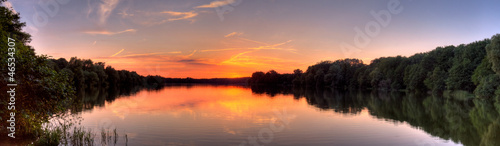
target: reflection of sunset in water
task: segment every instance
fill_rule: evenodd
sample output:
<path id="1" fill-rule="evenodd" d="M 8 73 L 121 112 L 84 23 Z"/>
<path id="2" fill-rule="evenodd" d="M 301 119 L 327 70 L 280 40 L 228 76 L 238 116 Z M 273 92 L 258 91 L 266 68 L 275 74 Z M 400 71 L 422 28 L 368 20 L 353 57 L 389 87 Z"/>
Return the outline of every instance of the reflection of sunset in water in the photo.
<path id="1" fill-rule="evenodd" d="M 155 115 L 164 114 L 168 114 L 177 117 L 182 115 L 186 116 L 187 115 L 196 118 L 200 116 L 208 118 L 221 118 L 227 120 L 250 119 L 257 123 L 269 122 L 271 117 L 266 117 L 261 113 L 268 113 L 272 109 L 276 109 L 282 107 L 286 107 L 292 103 L 298 101 L 290 100 L 283 100 L 284 96 L 277 96 L 274 98 L 268 98 L 264 96 L 256 98 L 253 94 L 243 87 L 228 86 L 226 87 L 212 87 L 196 89 L 196 92 L 192 92 L 192 90 L 188 88 L 177 88 L 174 90 L 164 90 L 157 92 L 152 92 L 144 91 L 137 93 L 134 97 L 117 99 L 117 100 L 111 103 L 107 103 L 105 110 L 110 110 L 117 116 L 125 120 L 127 114 L 151 114 Z"/>
<path id="2" fill-rule="evenodd" d="M 272 128 L 272 125 L 284 126 L 282 131 L 272 133 L 273 144 L 298 145 L 311 145 L 351 144 L 365 145 L 369 144 L 380 145 L 387 145 L 389 141 L 394 144 L 402 144 L 415 143 L 415 139 L 430 141 L 440 140 L 432 137 L 426 133 L 403 122 L 397 122 L 374 118 L 366 108 L 358 109 L 359 112 L 349 113 L 336 112 L 331 108 L 321 109 L 310 103 L 321 98 L 295 98 L 290 94 L 277 94 L 271 97 L 265 94 L 254 93 L 248 88 L 236 86 L 196 86 L 169 86 L 157 91 L 141 91 L 134 95 L 118 98 L 111 103 L 107 102 L 105 106 L 82 114 L 84 120 L 81 124 L 98 132 L 102 128 L 115 128 L 120 132 L 129 135 L 129 145 L 237 145 L 247 140 L 249 136 L 258 137 L 260 131 Z M 342 105 L 341 101 L 336 101 L 335 97 L 330 97 L 328 102 L 337 102 Z M 455 145 L 446 141 L 438 141 L 438 144 Z M 102 124 L 104 121 L 112 121 L 108 124 Z M 363 139 L 358 141 L 352 138 Z"/>

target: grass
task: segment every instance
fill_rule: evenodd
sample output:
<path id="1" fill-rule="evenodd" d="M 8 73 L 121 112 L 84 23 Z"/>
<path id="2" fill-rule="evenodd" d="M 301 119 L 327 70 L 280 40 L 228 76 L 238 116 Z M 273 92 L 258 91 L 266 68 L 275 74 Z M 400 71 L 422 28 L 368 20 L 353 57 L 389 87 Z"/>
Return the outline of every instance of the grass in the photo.
<path id="1" fill-rule="evenodd" d="M 42 133 L 40 137 L 30 145 L 39 146 L 45 146 L 49 145 L 54 146 L 61 145 L 68 146 L 66 145 L 77 146 L 94 146 L 96 141 L 96 136 L 91 129 L 86 130 L 84 127 L 78 126 L 74 126 L 75 121 L 65 119 L 57 124 L 48 125 L 44 128 Z M 116 129 L 109 130 L 101 129 L 101 145 L 105 146 L 106 145 L 116 145 L 120 137 Z M 128 137 L 125 133 L 125 145 L 128 145 Z"/>
<path id="2" fill-rule="evenodd" d="M 102 129 L 101 132 L 101 145 L 112 145 L 110 144 L 116 145 L 118 141 L 119 137 L 118 133 L 117 133 L 116 129 L 113 129 L 113 131 L 109 131 L 109 130 Z M 125 135 L 125 140 L 126 140 L 125 144 L 127 145 L 128 143 L 128 139 L 126 133 Z"/>
<path id="3" fill-rule="evenodd" d="M 68 125 L 61 125 L 61 126 L 50 128 L 44 129 L 44 131 L 42 135 L 38 140 L 33 143 L 33 145 L 37 146 L 56 145 L 62 145 L 83 146 L 92 146 L 96 144 L 94 144 L 95 134 L 93 134 L 91 130 L 86 130 L 82 127 L 75 127 L 74 126 L 73 131 L 69 131 Z"/>

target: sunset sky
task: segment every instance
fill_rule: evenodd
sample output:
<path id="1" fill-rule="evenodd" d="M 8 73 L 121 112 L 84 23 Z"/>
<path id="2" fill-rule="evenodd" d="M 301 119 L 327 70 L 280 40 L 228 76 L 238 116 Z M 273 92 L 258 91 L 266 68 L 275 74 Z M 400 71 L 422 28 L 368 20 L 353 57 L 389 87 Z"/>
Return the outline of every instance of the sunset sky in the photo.
<path id="1" fill-rule="evenodd" d="M 68 59 L 73 56 L 105 62 L 115 68 L 136 71 L 142 75 L 160 75 L 166 77 L 186 77 L 201 78 L 250 76 L 253 71 L 267 71 L 273 69 L 281 73 L 289 73 L 298 68 L 304 70 L 309 66 L 323 60 L 335 60 L 345 58 L 360 58 L 366 63 L 378 57 L 399 55 L 408 56 L 416 53 L 430 51 L 438 46 L 457 45 L 487 38 L 500 32 L 500 0 L 465 1 L 449 0 L 434 1 L 428 0 L 356 0 L 187 0 L 10 0 L 5 4 L 21 14 L 22 21 L 27 22 L 25 31 L 33 35 L 31 44 L 38 54 L 46 54 L 55 58 L 63 57 Z M 353 46 L 358 49 L 342 49 L 345 44 Z M 376 14 L 390 14 L 390 19 L 384 15 L 376 18 Z M 364 34 L 360 44 L 359 30 Z M 387 23 L 382 25 L 378 18 Z"/>

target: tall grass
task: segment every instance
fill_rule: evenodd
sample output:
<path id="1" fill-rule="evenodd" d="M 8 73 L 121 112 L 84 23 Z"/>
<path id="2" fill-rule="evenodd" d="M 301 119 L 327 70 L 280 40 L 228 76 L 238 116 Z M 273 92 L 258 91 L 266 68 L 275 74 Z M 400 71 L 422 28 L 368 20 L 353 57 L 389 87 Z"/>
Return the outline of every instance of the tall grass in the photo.
<path id="1" fill-rule="evenodd" d="M 118 133 L 117 133 L 116 129 L 113 129 L 113 131 L 102 129 L 101 132 L 101 145 L 116 145 L 118 141 L 119 137 Z M 126 146 L 128 143 L 128 139 L 126 133 L 125 136 Z"/>
<path id="2" fill-rule="evenodd" d="M 76 120 L 73 118 L 66 118 L 56 122 L 52 122 L 52 124 L 48 124 L 45 126 L 41 135 L 32 145 L 37 146 L 46 146 L 48 145 L 53 146 L 61 145 L 68 146 L 66 145 L 77 146 L 94 146 L 97 138 L 96 133 L 95 135 L 91 129 L 86 130 L 84 127 L 80 126 L 75 126 L 76 122 L 80 125 L 81 119 Z M 110 145 L 116 145 L 119 139 L 119 135 L 115 127 L 112 131 L 108 130 L 102 129 L 101 134 L 101 145 L 105 146 Z M 128 138 L 125 133 L 125 145 L 128 145 Z"/>

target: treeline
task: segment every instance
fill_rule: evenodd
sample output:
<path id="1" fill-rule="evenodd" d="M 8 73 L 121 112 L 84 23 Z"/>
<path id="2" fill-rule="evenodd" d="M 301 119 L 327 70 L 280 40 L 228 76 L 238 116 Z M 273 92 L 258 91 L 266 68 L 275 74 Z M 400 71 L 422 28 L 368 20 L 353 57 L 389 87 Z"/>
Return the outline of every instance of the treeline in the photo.
<path id="1" fill-rule="evenodd" d="M 79 59 L 73 56 L 68 62 L 65 58 L 56 59 L 50 59 L 49 63 L 49 67 L 53 69 L 57 72 L 63 72 L 68 75 L 70 79 L 74 82 L 74 87 L 76 87 L 77 91 L 113 88 L 128 88 L 136 86 L 142 86 L 150 88 L 158 88 L 167 83 L 193 83 L 216 84 L 246 84 L 249 77 L 237 78 L 224 78 L 202 79 L 194 79 L 189 77 L 185 78 L 167 78 L 156 75 L 157 76 L 141 76 L 134 71 L 122 70 L 117 70 L 110 66 L 105 66 L 105 62 L 98 62 L 94 63 L 91 59 Z"/>
<path id="2" fill-rule="evenodd" d="M 341 89 L 368 89 L 391 90 L 405 90 L 415 92 L 424 92 L 431 91 L 434 93 L 442 93 L 446 90 L 463 90 L 475 93 L 476 96 L 482 98 L 489 98 L 495 96 L 495 90 L 499 95 L 500 77 L 500 33 L 489 39 L 474 42 L 466 45 L 439 47 L 431 51 L 423 53 L 419 53 L 409 57 L 398 56 L 394 57 L 383 57 L 373 60 L 369 65 L 365 64 L 359 59 L 345 59 L 334 61 L 323 61 L 311 66 L 304 72 L 299 69 L 295 70 L 293 74 L 280 74 L 273 70 L 266 72 L 255 72 L 249 80 L 249 84 L 292 84 L 298 86 L 331 87 Z"/>
<path id="3" fill-rule="evenodd" d="M 55 59 L 49 59 L 48 66 L 58 72 L 63 72 L 68 75 L 73 82 L 73 86 L 79 91 L 86 90 L 108 88 L 128 88 L 136 86 L 145 86 L 162 85 L 162 80 L 154 76 L 149 76 L 145 77 L 138 74 L 134 71 L 122 70 L 117 70 L 110 66 L 105 66 L 105 62 L 98 62 L 94 63 L 91 59 L 79 59 L 73 56 L 68 62 L 65 58 Z"/>
<path id="4" fill-rule="evenodd" d="M 248 82 L 249 78 L 250 77 L 232 78 L 220 78 L 202 79 L 195 79 L 187 77 L 188 78 L 163 78 L 164 82 L 165 83 L 190 83 L 209 84 L 225 84 L 225 85 L 229 84 L 233 85 L 238 84 L 245 84 Z"/>

